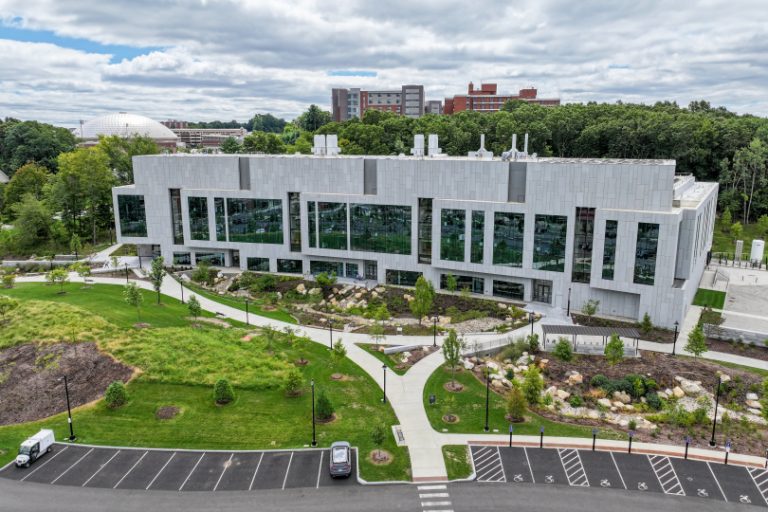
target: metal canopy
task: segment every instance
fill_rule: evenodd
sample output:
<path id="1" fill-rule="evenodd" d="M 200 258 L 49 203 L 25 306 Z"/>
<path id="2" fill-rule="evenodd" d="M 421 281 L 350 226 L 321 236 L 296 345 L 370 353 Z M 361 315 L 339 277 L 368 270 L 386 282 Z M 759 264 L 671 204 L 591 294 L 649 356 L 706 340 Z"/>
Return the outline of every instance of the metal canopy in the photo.
<path id="1" fill-rule="evenodd" d="M 621 337 L 639 339 L 640 335 L 636 328 L 598 327 L 570 325 L 541 325 L 545 338 L 547 335 L 592 336 L 608 337 L 615 334 Z"/>

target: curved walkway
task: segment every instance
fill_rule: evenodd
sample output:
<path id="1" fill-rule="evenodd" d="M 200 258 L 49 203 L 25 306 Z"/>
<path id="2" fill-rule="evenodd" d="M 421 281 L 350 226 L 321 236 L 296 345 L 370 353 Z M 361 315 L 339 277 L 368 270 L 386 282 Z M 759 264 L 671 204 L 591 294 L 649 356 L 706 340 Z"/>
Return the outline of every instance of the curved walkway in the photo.
<path id="1" fill-rule="evenodd" d="M 480 434 L 445 434 L 435 431 L 429 422 L 423 404 L 423 393 L 428 377 L 445 362 L 440 350 L 418 361 L 403 377 L 387 371 L 387 398 L 398 418 L 410 455 L 414 482 L 446 480 L 447 474 L 441 448 L 445 444 L 462 444 L 469 441 L 502 443 L 508 441 L 507 435 Z M 332 341 L 344 339 L 348 357 L 363 368 L 382 389 L 384 376 L 381 361 L 354 344 L 372 342 L 367 334 L 334 331 Z M 249 314 L 250 325 L 263 327 L 268 326 L 281 330 L 288 327 L 322 345 L 327 346 L 332 342 L 328 330 L 309 326 L 298 326 L 256 315 Z M 247 321 L 245 312 L 199 295 L 185 288 L 184 299 L 196 295 L 203 309 L 242 322 Z M 479 351 L 503 339 L 521 337 L 531 333 L 530 327 L 526 326 L 515 331 L 494 337 L 486 335 L 466 335 L 465 340 L 470 346 L 476 341 Z M 717 352 L 706 352 L 702 358 L 768 370 L 768 362 Z M 389 336 L 380 343 L 394 345 L 415 344 L 432 345 L 432 336 L 399 336 Z M 160 293 L 180 300 L 182 293 L 180 282 L 166 275 Z M 548 438 L 548 444 L 562 446 L 591 446 L 591 439 L 565 438 Z M 681 447 L 636 443 L 639 449 L 662 453 L 677 453 Z M 671 345 L 640 340 L 640 350 L 671 353 Z M 696 312 L 692 310 L 686 318 L 679 337 L 679 352 L 683 352 L 684 341 L 692 319 Z M 732 461 L 761 466 L 765 460 L 757 457 L 733 454 Z M 701 457 L 720 458 L 720 452 L 692 448 L 690 453 Z M 124 285 L 125 279 L 92 277 L 94 283 Z M 602 441 L 600 445 L 606 449 L 625 449 L 622 442 Z M 516 443 L 538 443 L 538 436 L 515 436 Z M 17 282 L 45 282 L 45 276 L 18 277 Z M 140 287 L 153 290 L 151 283 L 141 280 L 134 280 Z M 534 332 L 543 335 L 538 322 L 534 327 Z M 71 274 L 71 281 L 81 280 L 76 274 Z M 437 342 L 441 346 L 444 337 L 438 335 Z"/>

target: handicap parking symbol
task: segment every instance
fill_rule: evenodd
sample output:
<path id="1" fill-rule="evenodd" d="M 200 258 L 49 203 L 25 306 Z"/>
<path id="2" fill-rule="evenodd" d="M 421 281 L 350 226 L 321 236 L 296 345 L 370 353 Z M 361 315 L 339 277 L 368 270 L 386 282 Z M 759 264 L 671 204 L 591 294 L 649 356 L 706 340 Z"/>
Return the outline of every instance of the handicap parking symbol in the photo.
<path id="1" fill-rule="evenodd" d="M 554 483 L 554 477 L 551 475 L 546 475 L 545 478 L 545 483 L 550 483 L 548 484 Z"/>
<path id="2" fill-rule="evenodd" d="M 611 487 L 611 484 L 608 479 L 602 479 L 600 483 L 601 487 L 608 488 L 606 487 Z"/>
<path id="3" fill-rule="evenodd" d="M 709 496 L 707 490 L 705 489 L 699 489 L 698 488 L 697 493 L 699 497 L 707 497 Z"/>
<path id="4" fill-rule="evenodd" d="M 740 500 L 739 498 L 740 503 L 745 504 L 751 504 L 751 500 L 748 495 L 740 495 Z"/>
<path id="5" fill-rule="evenodd" d="M 643 491 L 647 491 L 648 489 L 648 485 L 644 482 L 638 482 L 638 490 Z"/>
<path id="6" fill-rule="evenodd" d="M 522 474 L 515 474 L 513 478 L 513 481 L 516 482 L 523 482 L 524 480 Z"/>

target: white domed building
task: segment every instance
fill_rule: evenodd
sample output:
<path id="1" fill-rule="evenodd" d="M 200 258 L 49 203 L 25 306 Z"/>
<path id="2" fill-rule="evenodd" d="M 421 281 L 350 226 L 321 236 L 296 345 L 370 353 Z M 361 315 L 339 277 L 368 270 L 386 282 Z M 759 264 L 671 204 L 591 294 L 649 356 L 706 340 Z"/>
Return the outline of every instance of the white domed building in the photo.
<path id="1" fill-rule="evenodd" d="M 178 135 L 162 124 L 147 117 L 123 112 L 105 115 L 95 118 L 81 124 L 80 128 L 75 130 L 75 135 L 80 137 L 85 145 L 92 145 L 98 142 L 99 135 L 110 136 L 114 135 L 125 138 L 140 136 L 151 138 L 160 146 L 166 148 L 176 148 L 178 144 Z"/>

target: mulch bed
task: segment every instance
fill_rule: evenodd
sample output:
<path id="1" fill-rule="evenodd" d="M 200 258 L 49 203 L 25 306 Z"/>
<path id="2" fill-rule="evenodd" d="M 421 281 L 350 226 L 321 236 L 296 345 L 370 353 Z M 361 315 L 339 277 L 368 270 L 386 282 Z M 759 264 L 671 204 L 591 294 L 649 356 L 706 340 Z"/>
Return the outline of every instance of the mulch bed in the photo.
<path id="1" fill-rule="evenodd" d="M 393 459 L 392 454 L 385 450 L 376 449 L 369 454 L 368 459 L 372 464 L 377 465 L 387 465 L 391 463 Z"/>
<path id="2" fill-rule="evenodd" d="M 95 343 L 37 345 L 29 343 L 0 351 L 0 426 L 37 420 L 48 417 L 66 410 L 65 390 L 61 377 L 67 374 L 70 398 L 72 407 L 83 405 L 101 397 L 109 384 L 117 380 L 127 382 L 133 373 L 132 369 L 98 350 Z"/>
<path id="3" fill-rule="evenodd" d="M 641 333 L 638 323 L 628 322 L 598 317 L 590 317 L 576 313 L 570 313 L 575 324 L 583 326 L 604 327 L 629 328 L 636 328 L 640 333 L 641 339 L 661 343 L 673 343 L 674 339 L 674 331 L 655 327 L 647 334 Z M 678 344 L 685 341 L 678 338 Z"/>
<path id="4" fill-rule="evenodd" d="M 172 419 L 178 415 L 181 411 L 180 407 L 174 406 L 162 406 L 156 411 L 155 415 L 156 419 L 161 420 L 168 420 Z"/>
<path id="5" fill-rule="evenodd" d="M 442 415 L 442 420 L 446 423 L 453 424 L 458 423 L 460 420 L 459 416 L 454 414 L 447 414 L 443 416 Z"/>
<path id="6" fill-rule="evenodd" d="M 315 418 L 315 422 L 319 424 L 328 424 L 332 423 L 338 419 L 337 415 L 334 412 L 331 417 L 326 419 L 322 419 L 318 417 Z"/>
<path id="7" fill-rule="evenodd" d="M 450 392 L 459 392 L 463 391 L 464 387 L 463 385 L 457 382 L 447 381 L 443 386 L 444 389 Z"/>
<path id="8" fill-rule="evenodd" d="M 736 343 L 732 343 L 727 341 L 711 338 L 707 338 L 707 343 L 709 350 L 727 353 L 760 360 L 768 361 L 768 347 L 744 343 L 740 345 Z"/>

